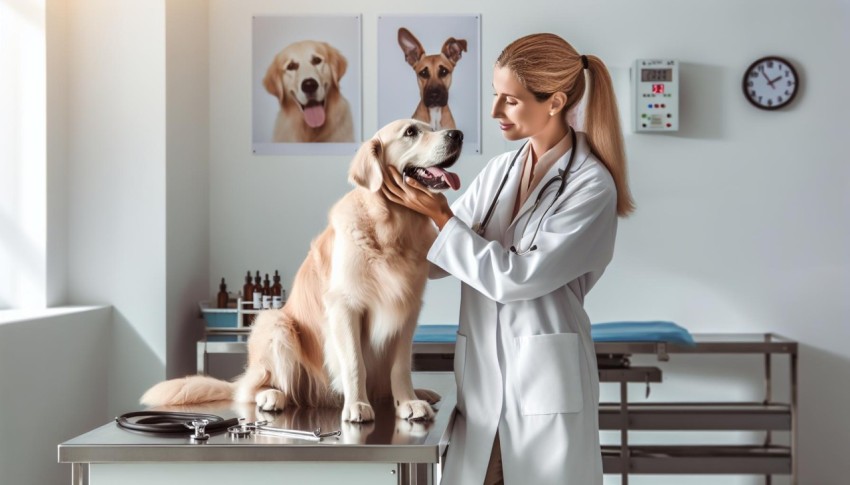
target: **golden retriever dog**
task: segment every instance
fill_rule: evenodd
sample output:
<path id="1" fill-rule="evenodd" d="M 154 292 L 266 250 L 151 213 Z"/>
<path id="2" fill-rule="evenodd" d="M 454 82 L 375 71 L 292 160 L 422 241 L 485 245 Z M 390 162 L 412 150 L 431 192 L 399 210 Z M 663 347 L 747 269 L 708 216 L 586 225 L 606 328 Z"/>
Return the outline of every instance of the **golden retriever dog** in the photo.
<path id="1" fill-rule="evenodd" d="M 426 255 L 437 234 L 429 218 L 387 200 L 381 191 L 385 169 L 390 165 L 434 191 L 460 187 L 458 175 L 446 171 L 460 156 L 463 134 L 456 130 L 433 131 L 427 124 L 413 119 L 395 121 L 380 129 L 374 137 L 362 145 L 351 162 L 348 179 L 357 186 L 331 208 L 328 227 L 314 241 L 293 282 L 291 295 L 282 309 L 264 311 L 258 314 L 248 341 L 248 363 L 244 374 L 231 383 L 200 375 L 159 383 L 146 392 L 140 401 L 147 406 L 180 405 L 231 399 L 241 402 L 255 402 L 261 411 L 281 410 L 289 406 L 342 407 L 342 420 L 352 422 L 374 421 L 372 402 L 392 397 L 397 416 L 412 420 L 430 420 L 435 416 L 430 405 L 440 399 L 435 392 L 413 389 L 411 374 L 413 338 L 429 268 Z"/>
<path id="2" fill-rule="evenodd" d="M 305 40 L 290 44 L 277 54 L 268 69 L 263 82 L 267 91 L 277 98 L 280 107 L 273 132 L 273 142 L 354 142 L 354 135 L 352 116 L 349 104 L 340 91 L 339 82 L 347 70 L 347 60 L 337 49 L 325 42 Z"/>

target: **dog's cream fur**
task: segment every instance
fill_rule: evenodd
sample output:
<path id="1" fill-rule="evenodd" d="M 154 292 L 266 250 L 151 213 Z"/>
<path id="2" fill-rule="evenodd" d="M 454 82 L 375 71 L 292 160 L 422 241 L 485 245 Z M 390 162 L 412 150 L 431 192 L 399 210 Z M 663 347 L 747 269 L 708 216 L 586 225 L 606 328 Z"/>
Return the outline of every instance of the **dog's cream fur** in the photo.
<path id="1" fill-rule="evenodd" d="M 273 142 L 354 142 L 353 120 L 349 104 L 340 91 L 339 82 L 347 70 L 347 60 L 337 49 L 325 42 L 307 40 L 290 44 L 277 54 L 267 70 L 263 83 L 268 92 L 277 98 L 280 106 L 273 134 Z M 322 126 L 310 127 L 305 120 L 304 107 L 311 102 L 321 105 L 326 116 Z M 304 90 L 311 82 L 314 89 Z"/>
<path id="2" fill-rule="evenodd" d="M 260 312 L 248 341 L 248 361 L 246 372 L 232 384 L 200 375 L 156 384 L 142 398 L 142 403 L 150 406 L 187 404 L 234 398 L 242 402 L 256 402 L 261 410 L 278 410 L 290 406 L 342 406 L 342 420 L 361 422 L 375 419 L 371 401 L 392 396 L 398 417 L 413 419 L 433 419 L 431 404 L 440 398 L 433 392 L 413 389 L 411 377 L 412 342 L 428 272 L 427 253 L 436 236 L 432 223 L 424 216 L 387 200 L 381 192 L 385 167 L 391 165 L 400 171 L 413 166 L 428 167 L 456 160 L 461 148 L 458 132 L 432 131 L 427 124 L 414 120 L 401 120 L 388 124 L 360 148 L 350 166 L 349 179 L 358 186 L 331 208 L 329 227 L 316 238 L 293 283 L 292 292 L 283 309 Z"/>

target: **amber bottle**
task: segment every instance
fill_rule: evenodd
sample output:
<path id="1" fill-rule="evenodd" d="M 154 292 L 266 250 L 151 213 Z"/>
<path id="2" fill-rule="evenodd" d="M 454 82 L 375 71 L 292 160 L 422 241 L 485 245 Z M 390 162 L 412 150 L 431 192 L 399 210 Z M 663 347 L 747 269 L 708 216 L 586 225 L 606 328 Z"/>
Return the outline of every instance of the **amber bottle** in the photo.
<path id="1" fill-rule="evenodd" d="M 228 294 L 226 288 L 225 278 L 221 278 L 220 289 L 217 295 L 217 308 L 227 308 L 228 300 Z"/>
<path id="2" fill-rule="evenodd" d="M 248 271 L 245 278 L 245 283 L 243 286 L 243 290 L 242 295 L 243 300 L 248 301 L 253 297 L 253 289 L 252 278 L 249 271 Z M 245 308 L 251 308 L 246 305 Z"/>
<path id="3" fill-rule="evenodd" d="M 262 309 L 271 309 L 271 305 L 272 299 L 270 282 L 268 273 L 265 277 L 263 289 L 262 304 Z"/>
<path id="4" fill-rule="evenodd" d="M 249 310 L 253 308 L 253 306 L 251 303 L 253 296 L 253 292 L 254 286 L 252 283 L 252 278 L 249 270 L 245 277 L 245 283 L 243 286 L 242 298 L 243 300 L 243 309 L 247 309 Z M 243 326 L 248 326 L 251 324 L 251 320 L 250 315 L 243 315 Z"/>
<path id="5" fill-rule="evenodd" d="M 257 310 L 262 309 L 262 302 L 263 290 L 262 279 L 259 271 L 256 271 L 256 275 L 254 281 L 254 287 L 252 295 L 253 308 Z"/>
<path id="6" fill-rule="evenodd" d="M 279 309 L 283 307 L 282 286 L 280 282 L 281 278 L 277 270 L 275 270 L 275 274 L 273 278 L 274 282 L 272 286 L 272 309 Z"/>

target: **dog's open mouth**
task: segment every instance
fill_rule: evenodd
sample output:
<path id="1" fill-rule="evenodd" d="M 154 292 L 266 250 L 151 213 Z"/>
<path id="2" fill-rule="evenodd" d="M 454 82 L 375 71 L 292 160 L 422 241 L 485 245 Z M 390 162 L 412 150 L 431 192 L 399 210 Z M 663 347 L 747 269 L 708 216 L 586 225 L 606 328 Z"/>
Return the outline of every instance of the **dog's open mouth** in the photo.
<path id="1" fill-rule="evenodd" d="M 437 165 L 429 167 L 408 166 L 403 171 L 404 176 L 413 178 L 423 185 L 433 190 L 444 190 L 450 188 L 453 190 L 459 190 L 461 183 L 459 176 L 452 172 L 445 170 L 456 162 L 460 152 L 458 151 L 443 162 Z"/>
<path id="2" fill-rule="evenodd" d="M 316 100 L 311 100 L 305 105 L 301 105 L 305 121 L 310 128 L 319 128 L 324 124 L 326 117 L 324 103 Z"/>

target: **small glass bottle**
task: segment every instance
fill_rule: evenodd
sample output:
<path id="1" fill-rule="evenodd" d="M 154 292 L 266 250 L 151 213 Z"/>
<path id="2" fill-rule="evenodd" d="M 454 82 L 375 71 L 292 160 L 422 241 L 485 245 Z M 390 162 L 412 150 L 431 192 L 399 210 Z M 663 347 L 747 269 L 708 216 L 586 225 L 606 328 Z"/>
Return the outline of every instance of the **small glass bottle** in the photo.
<path id="1" fill-rule="evenodd" d="M 254 281 L 254 286 L 252 296 L 253 308 L 256 310 L 262 309 L 262 303 L 263 289 L 261 276 L 259 271 L 256 271 L 256 275 Z"/>
<path id="2" fill-rule="evenodd" d="M 282 294 L 282 286 L 280 282 L 281 278 L 276 269 L 275 274 L 273 278 L 274 283 L 272 286 L 272 308 L 278 309 L 283 307 Z"/>
<path id="3" fill-rule="evenodd" d="M 243 286 L 242 296 L 243 302 L 243 309 L 249 310 L 253 308 L 253 306 L 251 302 L 253 298 L 253 290 L 254 286 L 252 282 L 253 281 L 249 270 L 245 277 L 245 283 Z M 243 315 L 243 326 L 249 326 L 251 322 L 250 315 Z"/>
<path id="4" fill-rule="evenodd" d="M 263 289 L 262 304 L 262 309 L 271 309 L 272 305 L 272 297 L 269 276 L 267 273 L 265 277 Z"/>
<path id="5" fill-rule="evenodd" d="M 222 277 L 221 282 L 219 287 L 220 289 L 217 295 L 217 308 L 222 309 L 227 308 L 228 300 L 228 295 L 225 280 L 226 279 Z"/>

